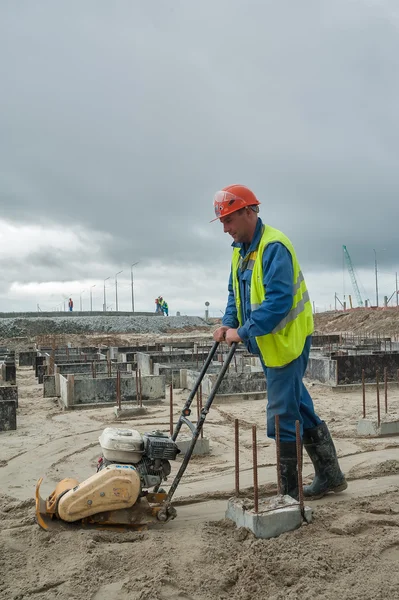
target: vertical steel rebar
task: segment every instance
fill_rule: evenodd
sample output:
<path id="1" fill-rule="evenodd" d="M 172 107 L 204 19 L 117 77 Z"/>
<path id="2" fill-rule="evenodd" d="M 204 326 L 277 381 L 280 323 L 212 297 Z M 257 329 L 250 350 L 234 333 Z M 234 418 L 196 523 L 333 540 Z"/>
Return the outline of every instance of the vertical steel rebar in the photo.
<path id="1" fill-rule="evenodd" d="M 142 384 L 141 373 L 141 369 L 139 369 L 139 389 L 140 403 L 140 407 L 142 407 Z"/>
<path id="2" fill-rule="evenodd" d="M 235 422 L 235 494 L 237 498 L 239 495 L 239 421 L 236 417 Z"/>
<path id="3" fill-rule="evenodd" d="M 298 493 L 300 509 L 302 517 L 304 518 L 304 499 L 303 492 L 302 469 L 302 448 L 300 432 L 300 424 L 298 419 L 295 424 L 296 428 L 296 445 L 297 459 L 298 481 Z"/>
<path id="4" fill-rule="evenodd" d="M 138 372 L 138 368 L 136 365 L 135 375 L 136 393 L 136 401 L 138 407 L 139 405 L 139 389 Z"/>
<path id="5" fill-rule="evenodd" d="M 365 371 L 366 370 L 362 369 L 362 387 L 363 405 L 363 418 L 366 418 L 366 404 L 365 385 Z"/>
<path id="6" fill-rule="evenodd" d="M 200 409 L 199 392 L 199 388 L 196 393 L 196 397 L 197 411 L 197 422 L 199 421 L 200 415 Z"/>
<path id="7" fill-rule="evenodd" d="M 120 372 L 118 369 L 116 376 L 116 386 L 117 404 L 119 408 L 120 410 L 121 408 L 121 396 L 120 377 Z"/>
<path id="8" fill-rule="evenodd" d="M 282 485 L 280 465 L 281 460 L 280 455 L 280 434 L 279 415 L 275 415 L 275 434 L 276 452 L 276 456 L 277 478 L 277 490 L 279 495 L 283 494 L 282 493 Z"/>
<path id="9" fill-rule="evenodd" d="M 202 388 L 202 382 L 199 389 L 200 411 L 201 414 L 203 406 Z M 201 429 L 200 436 L 202 440 L 203 438 L 203 426 Z"/>
<path id="10" fill-rule="evenodd" d="M 389 413 L 388 412 L 388 384 L 387 367 L 385 367 L 384 370 L 384 390 L 385 410 L 385 414 Z"/>
<path id="11" fill-rule="evenodd" d="M 234 355 L 234 361 L 235 371 L 237 374 L 237 362 L 236 355 Z"/>
<path id="12" fill-rule="evenodd" d="M 380 413 L 380 403 L 379 384 L 379 371 L 377 368 L 376 373 L 376 381 L 377 401 L 377 422 L 378 428 L 380 425 L 381 418 Z"/>
<path id="13" fill-rule="evenodd" d="M 173 419 L 173 384 L 170 384 L 170 435 L 172 436 L 174 428 Z"/>
<path id="14" fill-rule="evenodd" d="M 258 484 L 258 476 L 257 453 L 257 432 L 256 425 L 252 425 L 252 436 L 253 458 L 253 476 L 254 498 L 254 509 L 255 513 L 258 513 L 259 507 L 259 498 L 258 493 L 259 495 Z"/>
<path id="15" fill-rule="evenodd" d="M 109 358 L 107 361 L 108 377 L 111 377 L 112 373 L 111 362 Z"/>

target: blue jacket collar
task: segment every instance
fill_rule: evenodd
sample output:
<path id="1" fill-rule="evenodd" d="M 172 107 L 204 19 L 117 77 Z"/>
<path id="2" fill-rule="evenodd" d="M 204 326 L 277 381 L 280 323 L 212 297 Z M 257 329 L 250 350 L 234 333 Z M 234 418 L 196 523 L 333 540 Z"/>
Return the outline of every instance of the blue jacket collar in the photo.
<path id="1" fill-rule="evenodd" d="M 240 248 L 240 253 L 244 258 L 246 254 L 255 250 L 258 246 L 262 235 L 262 231 L 263 225 L 262 220 L 258 217 L 257 223 L 255 231 L 254 236 L 249 247 L 246 244 L 235 242 L 232 243 L 232 247 L 236 248 Z"/>

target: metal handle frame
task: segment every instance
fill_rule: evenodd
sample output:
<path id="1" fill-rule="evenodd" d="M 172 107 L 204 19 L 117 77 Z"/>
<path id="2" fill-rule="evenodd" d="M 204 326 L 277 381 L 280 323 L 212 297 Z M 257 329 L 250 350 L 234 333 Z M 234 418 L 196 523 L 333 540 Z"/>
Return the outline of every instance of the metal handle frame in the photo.
<path id="1" fill-rule="evenodd" d="M 237 348 L 237 342 L 233 343 L 212 389 L 206 403 L 202 409 L 196 426 L 188 418 L 191 413 L 190 407 L 192 402 L 206 372 L 218 347 L 219 342 L 215 342 L 205 362 L 197 381 L 186 402 L 175 428 L 172 438 L 175 441 L 181 429 L 183 423 L 189 427 L 192 433 L 192 439 L 178 472 L 175 477 L 168 492 L 167 501 L 170 502 L 191 458 L 195 445 L 199 436 L 208 413 L 222 381 Z"/>

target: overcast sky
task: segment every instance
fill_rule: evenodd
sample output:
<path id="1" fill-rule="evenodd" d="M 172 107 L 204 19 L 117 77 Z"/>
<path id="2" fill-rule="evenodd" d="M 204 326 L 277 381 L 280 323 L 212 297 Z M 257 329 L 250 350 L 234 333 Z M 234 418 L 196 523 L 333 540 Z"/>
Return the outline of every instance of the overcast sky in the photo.
<path id="1" fill-rule="evenodd" d="M 231 183 L 242 183 L 252 188 L 262 203 L 260 215 L 265 222 L 284 231 L 293 241 L 313 300 L 320 311 L 334 304 L 334 295 L 353 294 L 347 271 L 343 269 L 342 245 L 346 243 L 356 269 L 362 296 L 375 302 L 374 248 L 377 254 L 380 302 L 395 291 L 395 273 L 399 270 L 398 241 L 399 215 L 399 6 L 397 0 L 270 0 L 67 0 L 1 0 L 0 11 L 0 311 L 63 308 L 63 297 L 71 295 L 79 309 L 81 290 L 83 309 L 89 310 L 89 291 L 92 287 L 94 309 L 102 309 L 104 278 L 109 309 L 115 310 L 115 275 L 118 271 L 119 310 L 131 310 L 130 264 L 140 262 L 134 269 L 136 310 L 154 310 L 154 297 L 164 295 L 173 314 L 203 314 L 205 300 L 216 317 L 225 308 L 232 242 L 218 222 L 210 224 L 214 192 Z"/>

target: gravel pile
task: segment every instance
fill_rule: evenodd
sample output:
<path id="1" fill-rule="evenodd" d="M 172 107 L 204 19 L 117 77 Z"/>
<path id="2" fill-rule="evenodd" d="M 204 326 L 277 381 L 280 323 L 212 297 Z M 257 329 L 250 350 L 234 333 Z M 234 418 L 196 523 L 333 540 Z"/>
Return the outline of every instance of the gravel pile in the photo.
<path id="1" fill-rule="evenodd" d="M 98 316 L 72 317 L 64 318 L 60 317 L 52 318 L 45 317 L 15 318 L 8 318 L 0 319 L 0 338 L 10 338 L 22 336 L 30 336 L 56 334 L 104 333 L 167 333 L 173 330 L 192 328 L 211 327 L 206 321 L 199 317 L 182 316 L 162 317 L 134 316 Z"/>

